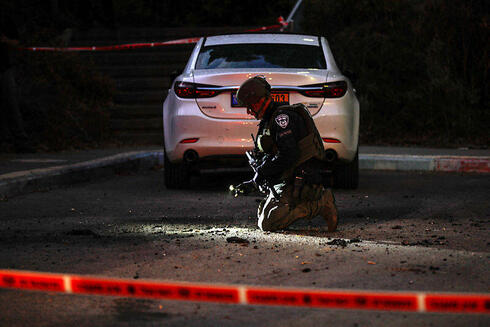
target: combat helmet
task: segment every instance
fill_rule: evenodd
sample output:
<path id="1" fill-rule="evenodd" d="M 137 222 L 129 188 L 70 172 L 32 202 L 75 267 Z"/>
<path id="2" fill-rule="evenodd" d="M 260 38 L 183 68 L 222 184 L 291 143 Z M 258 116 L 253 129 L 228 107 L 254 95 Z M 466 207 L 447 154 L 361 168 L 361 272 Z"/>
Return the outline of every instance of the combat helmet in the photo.
<path id="1" fill-rule="evenodd" d="M 237 92 L 237 100 L 239 104 L 248 108 L 254 103 L 258 102 L 262 97 L 267 97 L 270 95 L 271 85 L 266 81 L 265 77 L 261 75 L 257 75 L 249 79 L 242 84 Z"/>

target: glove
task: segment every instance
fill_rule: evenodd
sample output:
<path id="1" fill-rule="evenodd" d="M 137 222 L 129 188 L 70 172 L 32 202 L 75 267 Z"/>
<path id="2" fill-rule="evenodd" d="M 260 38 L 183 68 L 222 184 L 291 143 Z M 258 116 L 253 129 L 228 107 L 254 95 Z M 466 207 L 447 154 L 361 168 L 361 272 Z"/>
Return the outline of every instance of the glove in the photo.
<path id="1" fill-rule="evenodd" d="M 234 185 L 230 185 L 229 189 L 232 194 L 236 197 L 239 195 L 246 195 L 256 190 L 256 188 L 255 184 L 253 180 L 251 180 L 239 184 L 235 186 Z"/>

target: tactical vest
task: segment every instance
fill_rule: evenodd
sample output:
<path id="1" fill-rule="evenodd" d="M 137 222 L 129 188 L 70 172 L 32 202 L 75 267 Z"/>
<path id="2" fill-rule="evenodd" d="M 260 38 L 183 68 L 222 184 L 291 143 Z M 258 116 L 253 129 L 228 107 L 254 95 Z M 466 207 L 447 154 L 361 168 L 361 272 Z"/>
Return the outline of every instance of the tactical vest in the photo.
<path id="1" fill-rule="evenodd" d="M 291 168 L 283 172 L 280 179 L 287 179 L 291 177 L 297 167 L 312 158 L 324 160 L 325 156 L 322 140 L 309 111 L 303 104 L 299 103 L 300 104 L 280 106 L 276 109 L 264 126 L 257 138 L 258 146 L 261 151 L 270 154 L 275 155 L 277 152 L 277 148 L 271 135 L 270 128 L 279 112 L 280 111 L 291 111 L 300 115 L 305 123 L 307 132 L 307 135 L 298 141 L 298 147 L 300 151 L 298 158 Z"/>

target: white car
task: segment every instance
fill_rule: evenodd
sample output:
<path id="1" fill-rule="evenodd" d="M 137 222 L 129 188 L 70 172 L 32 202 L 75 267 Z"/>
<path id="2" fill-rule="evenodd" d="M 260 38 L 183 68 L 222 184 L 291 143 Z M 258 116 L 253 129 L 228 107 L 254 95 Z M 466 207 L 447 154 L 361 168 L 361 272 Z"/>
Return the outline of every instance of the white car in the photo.
<path id="1" fill-rule="evenodd" d="M 257 75 L 264 75 L 272 88 L 272 94 L 275 101 L 291 104 L 302 103 L 309 109 L 322 138 L 329 165 L 333 170 L 336 187 L 356 188 L 358 183 L 359 102 L 350 80 L 342 74 L 336 64 L 326 38 L 317 36 L 290 34 L 234 34 L 201 38 L 197 43 L 183 72 L 174 80 L 163 105 L 164 163 L 165 184 L 169 188 L 184 188 L 188 185 L 190 174 L 202 168 L 217 168 L 245 164 L 245 151 L 252 149 L 254 145 L 251 135 L 257 132 L 258 121 L 236 102 L 236 91 L 245 80 Z"/>

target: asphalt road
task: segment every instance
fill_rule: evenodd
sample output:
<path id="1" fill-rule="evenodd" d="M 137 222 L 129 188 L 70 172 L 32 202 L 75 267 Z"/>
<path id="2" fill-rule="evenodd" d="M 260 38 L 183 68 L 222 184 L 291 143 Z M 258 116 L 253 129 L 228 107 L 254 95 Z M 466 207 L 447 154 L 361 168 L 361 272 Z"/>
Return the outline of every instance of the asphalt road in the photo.
<path id="1" fill-rule="evenodd" d="M 341 219 L 337 233 L 327 233 L 324 221 L 320 218 L 296 223 L 289 230 L 278 233 L 263 233 L 255 227 L 258 197 L 233 198 L 226 193 L 227 186 L 246 178 L 246 174 L 233 172 L 204 173 L 200 179 L 195 179 L 192 190 L 170 191 L 163 186 L 162 171 L 156 170 L 136 175 L 124 175 L 66 188 L 20 196 L 0 203 L 0 269 L 15 269 L 96 275 L 113 277 L 318 288 L 338 288 L 372 290 L 399 290 L 437 292 L 490 292 L 488 229 L 490 225 L 490 177 L 483 175 L 440 174 L 362 171 L 360 188 L 354 191 L 335 191 Z M 69 295 L 0 289 L 0 326 L 319 326 L 489 326 L 490 317 L 478 315 L 400 313 L 228 305 Z M 248 240 L 248 245 L 226 242 L 232 235 Z M 354 240 L 344 243 L 335 239 Z"/>

